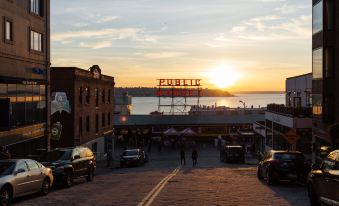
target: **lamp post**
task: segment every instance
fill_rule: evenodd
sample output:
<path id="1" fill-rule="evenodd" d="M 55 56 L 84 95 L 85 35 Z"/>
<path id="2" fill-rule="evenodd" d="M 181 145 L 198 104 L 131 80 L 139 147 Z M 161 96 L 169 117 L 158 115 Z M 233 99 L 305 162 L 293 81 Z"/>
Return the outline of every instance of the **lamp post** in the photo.
<path id="1" fill-rule="evenodd" d="M 241 100 L 238 102 L 243 104 L 243 107 L 245 111 L 246 106 L 245 102 Z"/>

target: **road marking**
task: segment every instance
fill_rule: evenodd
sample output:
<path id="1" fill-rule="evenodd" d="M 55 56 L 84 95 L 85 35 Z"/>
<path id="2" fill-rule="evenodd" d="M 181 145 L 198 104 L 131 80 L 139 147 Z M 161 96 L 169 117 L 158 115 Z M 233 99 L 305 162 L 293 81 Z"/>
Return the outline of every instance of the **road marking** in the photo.
<path id="1" fill-rule="evenodd" d="M 172 178 L 180 171 L 181 167 L 182 166 L 178 166 L 174 171 L 160 181 L 147 195 L 138 205 L 139 206 L 150 206 L 153 202 L 154 200 L 159 194 L 171 178 Z"/>

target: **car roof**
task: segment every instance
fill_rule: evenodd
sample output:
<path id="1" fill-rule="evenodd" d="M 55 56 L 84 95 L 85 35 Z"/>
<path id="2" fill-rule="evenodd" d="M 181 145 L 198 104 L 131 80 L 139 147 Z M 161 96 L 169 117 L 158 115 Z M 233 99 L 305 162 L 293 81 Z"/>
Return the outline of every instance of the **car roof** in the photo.
<path id="1" fill-rule="evenodd" d="M 15 163 L 19 161 L 25 161 L 29 160 L 32 161 L 30 160 L 34 161 L 36 160 L 28 159 L 8 159 L 6 160 L 0 160 L 0 162 L 15 162 Z"/>
<path id="2" fill-rule="evenodd" d="M 279 153 L 277 154 L 281 153 L 296 154 L 302 154 L 302 153 L 298 151 L 294 151 L 282 150 L 271 150 L 272 153 Z"/>
<path id="3" fill-rule="evenodd" d="M 126 151 L 140 151 L 140 149 L 125 149 L 127 150 L 123 150 Z"/>

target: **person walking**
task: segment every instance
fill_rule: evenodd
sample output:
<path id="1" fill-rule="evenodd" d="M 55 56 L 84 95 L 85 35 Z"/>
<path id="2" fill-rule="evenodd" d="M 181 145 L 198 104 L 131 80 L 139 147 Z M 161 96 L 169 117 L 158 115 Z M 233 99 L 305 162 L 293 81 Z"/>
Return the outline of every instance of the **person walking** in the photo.
<path id="1" fill-rule="evenodd" d="M 196 149 L 195 148 L 192 152 L 192 157 L 193 167 L 195 167 L 197 163 L 198 154 Z"/>
<path id="2" fill-rule="evenodd" d="M 186 164 L 185 157 L 185 153 L 184 149 L 181 149 L 180 155 L 181 157 L 181 165 L 185 165 Z"/>

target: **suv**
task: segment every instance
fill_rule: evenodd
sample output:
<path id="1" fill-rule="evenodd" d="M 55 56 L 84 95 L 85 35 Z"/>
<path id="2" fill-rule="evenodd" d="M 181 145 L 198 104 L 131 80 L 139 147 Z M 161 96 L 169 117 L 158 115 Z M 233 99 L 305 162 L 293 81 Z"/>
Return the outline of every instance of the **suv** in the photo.
<path id="1" fill-rule="evenodd" d="M 245 151 L 243 147 L 239 145 L 240 146 L 231 146 L 227 145 L 229 146 L 224 146 L 220 151 L 220 160 L 223 162 L 236 162 L 245 163 Z"/>
<path id="2" fill-rule="evenodd" d="M 260 180 L 265 179 L 268 185 L 272 184 L 279 180 L 297 180 L 303 182 L 305 182 L 309 169 L 308 163 L 305 162 L 304 156 L 301 152 L 295 151 L 281 151 L 271 150 L 265 154 L 263 158 L 261 158 L 259 163 L 257 172 L 257 176 Z"/>
<path id="3" fill-rule="evenodd" d="M 321 165 L 316 164 L 312 166 L 312 170 L 309 174 L 308 179 L 308 194 L 310 199 L 311 205 L 320 205 L 324 203 L 328 205 L 339 205 L 339 150 L 335 150 L 328 155 L 324 160 Z"/>
<path id="4" fill-rule="evenodd" d="M 96 168 L 96 161 L 92 151 L 86 147 L 76 147 L 74 148 L 64 148 L 56 149 L 52 151 L 48 152 L 41 156 L 40 160 L 42 164 L 46 166 L 51 168 L 54 176 L 57 182 L 61 182 L 67 187 L 71 187 L 73 183 L 73 178 L 86 177 L 87 181 L 92 181 L 94 177 L 94 173 Z"/>
<path id="5" fill-rule="evenodd" d="M 142 149 L 128 149 L 124 150 L 121 156 L 120 163 L 120 167 L 123 167 L 133 165 L 142 165 L 147 162 L 148 162 L 148 157 Z"/>

